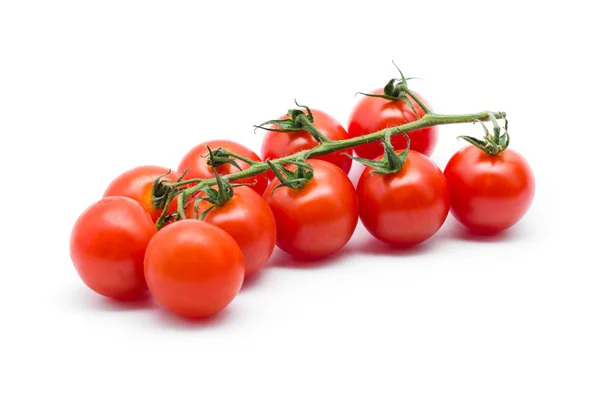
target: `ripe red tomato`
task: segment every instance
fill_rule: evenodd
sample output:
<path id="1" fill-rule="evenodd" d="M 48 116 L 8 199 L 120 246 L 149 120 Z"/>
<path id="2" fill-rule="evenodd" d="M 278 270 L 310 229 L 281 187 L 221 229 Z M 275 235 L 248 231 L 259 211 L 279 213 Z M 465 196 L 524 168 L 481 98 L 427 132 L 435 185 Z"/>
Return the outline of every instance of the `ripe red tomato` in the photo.
<path id="1" fill-rule="evenodd" d="M 378 174 L 371 174 L 372 168 L 368 167 L 363 171 L 357 186 L 357 191 L 360 208 L 360 217 L 366 229 L 376 238 L 386 243 L 396 246 L 410 246 L 424 241 L 436 233 L 443 224 L 449 212 L 449 195 L 447 182 L 441 170 L 427 157 L 420 153 L 411 150 L 404 165 L 398 172 L 384 175 Z"/>
<path id="2" fill-rule="evenodd" d="M 263 140 L 262 148 L 261 152 L 263 160 L 280 158 L 292 154 L 315 147 L 319 143 L 306 131 L 280 132 L 275 132 L 267 131 Z M 341 140 L 349 138 L 348 134 L 341 124 L 334 118 L 328 114 L 319 110 L 311 109 L 314 119 L 313 125 L 327 137 L 332 140 Z M 315 158 L 335 164 L 347 174 L 350 170 L 352 163 L 352 159 L 344 155 L 344 151 L 339 151 Z M 272 171 L 268 171 L 268 175 L 271 180 L 275 177 Z M 279 119 L 285 119 L 290 117 L 284 116 Z"/>
<path id="3" fill-rule="evenodd" d="M 234 298 L 240 290 L 244 277 L 244 262 L 242 252 L 232 237 L 220 228 L 200 220 L 183 220 L 167 226 L 160 230 L 149 243 L 144 262 L 144 270 L 150 292 L 162 306 L 179 315 L 193 318 L 210 316 L 224 309 Z"/>
<path id="4" fill-rule="evenodd" d="M 213 151 L 221 147 L 247 158 L 258 162 L 262 161 L 258 155 L 246 147 L 230 140 L 212 140 L 200 144 L 191 149 L 183 158 L 180 163 L 178 169 L 182 172 L 189 169 L 184 178 L 189 179 L 197 178 L 202 179 L 210 179 L 215 177 L 210 167 L 207 163 L 209 154 L 207 146 Z M 254 184 L 251 186 L 258 194 L 262 194 L 268 183 L 267 177 L 264 173 L 256 176 L 246 178 L 231 182 L 232 183 Z M 232 164 L 227 163 L 221 165 L 216 168 L 217 173 L 222 176 L 241 171 Z M 239 160 L 236 160 L 241 169 L 246 170 L 251 166 L 247 163 Z"/>
<path id="5" fill-rule="evenodd" d="M 350 180 L 342 170 L 333 164 L 319 160 L 310 159 L 306 162 L 314 168 L 314 178 L 304 186 L 298 189 L 283 187 L 273 190 L 281 182 L 275 178 L 267 188 L 263 195 L 273 212 L 277 227 L 277 246 L 286 252 L 298 258 L 311 259 L 323 258 L 340 250 L 350 239 L 356 227 L 358 219 L 358 203 L 355 190 Z"/>
<path id="6" fill-rule="evenodd" d="M 116 299 L 127 299 L 134 298 L 147 291 L 147 286 L 144 277 L 143 261 L 146 248 L 151 239 L 156 234 L 156 229 L 150 216 L 138 202 L 126 197 L 106 197 L 95 203 L 85 210 L 76 221 L 71 233 L 70 242 L 70 256 L 77 271 L 82 280 L 89 288 L 102 295 Z"/>
<path id="7" fill-rule="evenodd" d="M 155 179 L 160 176 L 167 174 L 164 179 L 174 182 L 179 178 L 179 174 L 174 171 L 169 172 L 168 168 L 150 165 L 147 165 L 134 168 L 123 173 L 113 180 L 109 185 L 104 193 L 103 197 L 116 196 L 122 196 L 130 198 L 139 202 L 155 222 L 160 216 L 162 211 L 155 208 L 152 202 L 152 186 Z M 169 212 L 174 212 L 177 207 L 176 199 L 169 206 Z"/>
<path id="8" fill-rule="evenodd" d="M 449 161 L 444 172 L 450 188 L 451 211 L 457 220 L 474 232 L 484 234 L 491 234 L 500 232 L 516 224 L 525 214 L 533 201 L 535 186 L 533 173 L 527 161 L 518 153 L 509 148 L 496 155 L 490 155 L 473 146 L 469 145 L 456 153 Z"/>
<path id="9" fill-rule="evenodd" d="M 265 200 L 254 191 L 247 187 L 236 187 L 232 198 L 222 206 L 216 206 L 205 200 L 201 201 L 198 205 L 198 216 L 208 208 L 213 207 L 206 215 L 203 220 L 222 229 L 233 237 L 243 253 L 245 268 L 245 276 L 251 275 L 258 271 L 269 259 L 275 247 L 276 235 L 276 225 L 272 212 Z M 194 218 L 193 202 L 186 210 L 186 218 Z"/>
<path id="10" fill-rule="evenodd" d="M 348 123 L 348 133 L 350 137 L 356 137 L 412 122 L 417 119 L 409 105 L 404 100 L 392 101 L 376 97 L 362 96 L 352 111 Z M 409 132 L 410 142 L 410 149 L 428 155 L 432 153 L 437 142 L 438 133 L 437 126 L 433 126 Z M 384 153 L 380 142 L 374 142 L 355 147 L 354 151 L 357 156 L 370 159 L 374 159 Z M 391 142 L 396 150 L 405 149 L 407 145 L 405 135 L 396 135 L 391 138 Z M 424 111 L 414 100 L 412 103 L 420 118 L 424 115 Z M 377 89 L 371 93 L 382 94 L 384 89 Z M 419 94 L 416 95 L 430 108 Z"/>

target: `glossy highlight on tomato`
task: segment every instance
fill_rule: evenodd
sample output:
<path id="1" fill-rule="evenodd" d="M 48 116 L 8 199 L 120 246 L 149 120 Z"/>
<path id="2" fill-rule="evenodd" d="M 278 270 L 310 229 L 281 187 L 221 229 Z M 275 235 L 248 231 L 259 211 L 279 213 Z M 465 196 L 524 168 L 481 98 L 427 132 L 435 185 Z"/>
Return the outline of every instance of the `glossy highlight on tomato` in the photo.
<path id="1" fill-rule="evenodd" d="M 101 295 L 115 299 L 124 300 L 135 298 L 147 291 L 143 263 L 146 247 L 156 233 L 156 229 L 150 216 L 138 202 L 126 197 L 107 197 L 93 204 L 82 213 L 72 229 L 70 240 L 70 255 L 77 272 L 85 284 L 91 289 Z"/>
<path id="2" fill-rule="evenodd" d="M 329 256 L 337 252 L 350 240 L 358 222 L 358 203 L 355 190 L 350 180 L 340 168 L 331 163 L 320 160 L 311 159 L 306 161 L 314 168 L 314 178 L 299 189 L 286 187 L 274 188 L 280 183 L 278 179 L 274 179 L 267 188 L 263 196 L 271 208 L 276 221 L 277 229 L 277 247 L 297 258 L 306 259 L 316 259 Z"/>
<path id="3" fill-rule="evenodd" d="M 263 140 L 261 153 L 263 160 L 280 158 L 285 156 L 316 147 L 318 143 L 307 131 L 277 132 L 267 131 Z M 313 125 L 328 138 L 332 140 L 341 140 L 348 139 L 349 135 L 341 124 L 332 116 L 320 110 L 311 109 L 314 119 Z M 350 170 L 352 163 L 352 159 L 344 155 L 342 150 L 314 158 L 334 163 L 347 174 Z M 274 178 L 273 172 L 269 172 L 268 176 L 272 179 Z M 288 119 L 288 116 L 284 116 L 279 119 Z"/>
<path id="4" fill-rule="evenodd" d="M 200 144 L 191 149 L 183 158 L 180 163 L 178 169 L 182 173 L 187 170 L 185 177 L 187 179 L 199 178 L 202 179 L 213 179 L 214 175 L 210 167 L 207 163 L 208 159 L 208 146 L 212 150 L 216 150 L 221 147 L 251 160 L 259 162 L 262 161 L 258 155 L 248 148 L 238 143 L 228 140 L 211 140 Z M 262 194 L 268 183 L 265 173 L 231 182 L 236 183 L 247 184 L 259 194 Z M 222 176 L 228 175 L 240 171 L 237 167 L 229 163 L 225 163 L 216 167 L 217 173 Z M 242 171 L 251 167 L 248 163 L 238 160 L 236 160 Z"/>
<path id="5" fill-rule="evenodd" d="M 181 316 L 195 318 L 211 316 L 221 311 L 235 298 L 241 287 L 244 277 L 244 262 L 242 252 L 233 238 L 223 230 L 204 221 L 187 219 L 172 224 L 161 229 L 149 243 L 144 260 L 144 269 L 147 283 L 151 293 L 158 302 L 167 309 Z"/>
<path id="6" fill-rule="evenodd" d="M 376 132 L 388 128 L 399 126 L 417 120 L 415 115 L 409 104 L 402 100 L 393 101 L 376 97 L 362 96 L 355 106 L 351 113 L 348 124 L 348 135 L 353 138 Z M 437 126 L 433 126 L 408 132 L 410 139 L 410 149 L 431 156 L 437 142 L 438 134 Z M 355 147 L 354 152 L 359 157 L 374 159 L 384 153 L 380 142 L 374 142 Z M 407 143 L 405 135 L 396 135 L 391 138 L 391 143 L 396 150 L 406 149 Z M 425 114 L 423 110 L 414 100 L 412 103 L 420 118 Z M 382 94 L 384 89 L 378 89 L 370 93 L 377 94 Z M 420 95 L 415 93 L 426 106 L 430 108 Z"/>
<path id="7" fill-rule="evenodd" d="M 404 166 L 397 172 L 388 174 L 380 174 L 372 173 L 373 169 L 369 166 L 363 171 L 357 186 L 361 220 L 366 229 L 377 239 L 394 246 L 410 246 L 423 242 L 435 234 L 443 224 L 447 217 L 449 210 L 449 194 L 447 182 L 441 170 L 427 157 L 420 153 L 410 150 Z"/>
<path id="8" fill-rule="evenodd" d="M 103 197 L 116 196 L 121 196 L 128 197 L 139 202 L 150 215 L 155 222 L 160 216 L 162 211 L 155 208 L 152 201 L 152 189 L 153 183 L 156 178 L 164 175 L 164 179 L 175 183 L 179 177 L 178 173 L 167 168 L 153 165 L 146 165 L 131 169 L 121 174 L 111 182 L 105 191 Z M 169 206 L 169 212 L 175 212 L 177 205 L 175 199 Z"/>
<path id="9" fill-rule="evenodd" d="M 501 232 L 516 224 L 525 214 L 533 201 L 535 189 L 535 182 L 533 173 L 529 165 L 523 156 L 517 152 L 509 148 L 496 155 L 490 155 L 470 144 L 456 153 L 449 161 L 444 172 L 449 184 L 451 204 L 451 211 L 455 218 L 474 233 L 485 234 L 493 234 Z"/>
<path id="10" fill-rule="evenodd" d="M 235 187 L 233 196 L 228 202 L 221 206 L 216 206 L 205 200 L 198 203 L 197 217 L 208 209 L 212 207 L 203 220 L 222 229 L 233 237 L 243 253 L 246 277 L 255 273 L 267 263 L 274 249 L 276 238 L 276 226 L 274 217 L 269 206 L 263 198 L 249 187 Z M 192 202 L 186 210 L 186 216 L 194 219 L 194 206 Z"/>

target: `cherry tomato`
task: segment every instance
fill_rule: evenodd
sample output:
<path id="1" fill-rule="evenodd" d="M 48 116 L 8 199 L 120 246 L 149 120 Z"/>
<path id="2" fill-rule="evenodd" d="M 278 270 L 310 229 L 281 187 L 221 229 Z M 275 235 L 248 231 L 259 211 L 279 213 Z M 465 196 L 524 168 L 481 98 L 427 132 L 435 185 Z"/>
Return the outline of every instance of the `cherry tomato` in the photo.
<path id="1" fill-rule="evenodd" d="M 146 292 L 147 286 L 144 277 L 144 268 L 143 263 L 145 250 L 151 239 L 156 233 L 156 229 L 150 216 L 138 202 L 126 197 L 106 197 L 95 203 L 85 210 L 77 220 L 72 230 L 70 240 L 70 256 L 79 275 L 85 284 L 94 291 L 102 295 L 116 299 L 127 299 L 134 298 Z"/>
<path id="2" fill-rule="evenodd" d="M 412 122 L 417 119 L 409 105 L 404 100 L 392 101 L 376 97 L 362 96 L 352 111 L 348 123 L 348 133 L 350 137 L 356 137 Z M 433 126 L 409 132 L 410 142 L 410 149 L 428 155 L 432 153 L 437 142 L 438 133 L 437 126 Z M 383 154 L 383 149 L 379 141 L 354 147 L 355 154 L 360 157 L 374 159 Z M 405 135 L 396 135 L 391 138 L 392 145 L 398 150 L 406 148 L 407 144 Z M 424 111 L 414 100 L 412 103 L 420 118 L 424 115 Z M 384 89 L 377 89 L 371 93 L 382 94 Z M 430 108 L 419 94 L 416 95 Z"/>
<path id="3" fill-rule="evenodd" d="M 201 201 L 198 205 L 198 216 L 211 207 L 203 220 L 222 229 L 233 237 L 243 253 L 245 268 L 245 277 L 253 274 L 259 270 L 269 259 L 274 249 L 276 238 L 276 225 L 272 212 L 265 200 L 253 190 L 247 187 L 236 187 L 232 198 L 222 206 L 216 206 L 205 200 Z M 194 208 L 192 202 L 186 210 L 186 215 L 189 219 L 194 217 Z"/>
<path id="4" fill-rule="evenodd" d="M 363 171 L 357 186 L 357 191 L 360 208 L 360 217 L 366 229 L 376 238 L 386 243 L 396 246 L 410 246 L 424 241 L 436 233 L 443 224 L 449 212 L 449 195 L 447 182 L 441 170 L 427 157 L 420 153 L 411 150 L 404 165 L 398 172 L 384 175 L 378 174 L 371 174 L 372 168 L 368 167 Z"/>
<path id="5" fill-rule="evenodd" d="M 163 179 L 174 182 L 179 178 L 179 174 L 176 172 L 160 166 L 147 165 L 134 168 L 123 173 L 113 180 L 109 185 L 104 193 L 103 197 L 116 196 L 121 196 L 128 197 L 139 202 L 155 221 L 160 217 L 162 210 L 156 209 L 152 202 L 152 186 L 155 179 L 160 176 L 167 174 Z M 177 205 L 176 201 L 172 201 L 169 207 L 169 212 L 175 212 Z"/>
<path id="6" fill-rule="evenodd" d="M 212 140 L 200 144 L 191 149 L 183 158 L 180 163 L 178 169 L 182 172 L 189 169 L 184 178 L 189 179 L 197 178 L 204 179 L 209 179 L 214 178 L 213 172 L 207 162 L 209 153 L 207 147 L 212 150 L 216 150 L 220 147 L 257 162 L 262 161 L 258 155 L 246 147 L 230 140 Z M 262 195 L 269 181 L 264 173 L 256 176 L 245 178 L 230 183 L 237 183 L 250 184 L 252 189 Z M 217 173 L 222 176 L 241 171 L 232 164 L 226 163 L 219 165 L 216 169 Z M 236 159 L 236 161 L 242 170 L 248 169 L 250 164 Z"/>
<path id="7" fill-rule="evenodd" d="M 263 141 L 261 153 L 263 160 L 280 158 L 292 154 L 315 147 L 319 143 L 306 131 L 282 132 L 275 132 L 267 131 Z M 349 138 L 348 133 L 338 121 L 328 114 L 319 110 L 311 109 L 314 119 L 313 125 L 327 137 L 332 140 L 341 140 Z M 344 151 L 339 151 L 315 158 L 335 164 L 339 167 L 347 174 L 350 170 L 352 163 L 352 159 L 344 155 Z M 275 177 L 272 171 L 268 171 L 268 175 L 271 180 Z M 290 117 L 284 116 L 279 119 L 285 119 Z"/>
<path id="8" fill-rule="evenodd" d="M 240 290 L 244 277 L 244 262 L 242 252 L 232 237 L 221 229 L 204 221 L 187 219 L 171 224 L 160 230 L 149 243 L 144 262 L 145 275 L 150 291 L 160 305 L 179 315 L 193 318 L 213 315 L 225 308 L 234 298 Z"/>
<path id="9" fill-rule="evenodd" d="M 473 146 L 469 145 L 456 153 L 449 161 L 444 172 L 450 188 L 451 211 L 455 218 L 472 231 L 483 234 L 492 234 L 500 232 L 516 224 L 525 214 L 533 201 L 535 186 L 533 173 L 527 161 L 518 153 L 509 148 L 496 155 L 490 155 Z"/>
<path id="10" fill-rule="evenodd" d="M 333 164 L 320 160 L 311 159 L 307 161 L 314 168 L 314 178 L 300 188 L 281 187 L 273 190 L 280 183 L 278 179 L 274 179 L 267 188 L 263 195 L 273 212 L 277 227 L 277 246 L 294 257 L 308 259 L 314 259 L 326 257 L 340 250 L 350 239 L 356 227 L 358 219 L 358 203 L 355 190 L 350 180 L 342 170 Z"/>

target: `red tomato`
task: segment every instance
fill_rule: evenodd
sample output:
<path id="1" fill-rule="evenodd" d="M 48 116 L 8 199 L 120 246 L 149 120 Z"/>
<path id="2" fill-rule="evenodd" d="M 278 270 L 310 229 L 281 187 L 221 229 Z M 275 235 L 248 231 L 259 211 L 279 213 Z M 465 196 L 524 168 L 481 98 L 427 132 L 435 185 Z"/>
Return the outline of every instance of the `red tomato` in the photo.
<path id="1" fill-rule="evenodd" d="M 247 187 L 236 187 L 232 198 L 222 206 L 214 206 L 207 214 L 203 220 L 222 229 L 233 237 L 243 253 L 246 277 L 256 272 L 268 261 L 275 247 L 276 233 L 276 226 L 274 217 L 266 201 L 254 191 Z M 214 205 L 205 200 L 198 203 L 198 215 Z M 194 218 L 193 202 L 185 211 L 188 218 Z"/>
<path id="2" fill-rule="evenodd" d="M 174 182 L 179 178 L 179 174 L 174 171 L 169 172 L 168 168 L 156 166 L 148 165 L 134 168 L 127 171 L 120 175 L 111 182 L 104 193 L 103 197 L 116 196 L 121 196 L 128 197 L 139 202 L 155 221 L 159 218 L 162 212 L 154 207 L 152 201 L 152 186 L 155 179 L 160 176 L 167 174 L 164 179 Z M 176 199 L 169 206 L 169 212 L 174 212 L 177 207 Z"/>
<path id="3" fill-rule="evenodd" d="M 525 159 L 518 153 L 510 149 L 506 149 L 497 155 L 489 155 L 474 146 L 469 145 L 456 153 L 449 161 L 444 172 L 450 188 L 451 211 L 455 218 L 472 231 L 483 234 L 491 234 L 500 232 L 514 225 L 522 218 L 529 208 L 533 200 L 535 188 L 533 172 Z"/>
<path id="4" fill-rule="evenodd" d="M 405 124 L 417 120 L 416 116 L 408 104 L 404 100 L 392 101 L 376 97 L 362 96 L 351 113 L 348 124 L 348 133 L 350 137 L 362 136 L 388 128 Z M 432 153 L 437 142 L 437 126 L 407 132 L 410 138 L 410 149 L 428 155 Z M 374 142 L 355 147 L 354 151 L 357 156 L 370 159 L 374 159 L 384 153 L 380 142 Z M 391 142 L 396 150 L 405 149 L 407 145 L 405 135 L 396 135 L 391 138 Z M 424 111 L 414 100 L 412 103 L 420 118 L 424 115 Z M 371 93 L 382 94 L 384 89 L 377 89 Z M 430 108 L 419 94 L 416 95 Z"/>
<path id="5" fill-rule="evenodd" d="M 449 195 L 447 182 L 441 170 L 427 157 L 418 152 L 410 151 L 404 165 L 398 172 L 384 175 L 378 174 L 371 174 L 372 168 L 367 167 L 362 174 L 357 185 L 357 191 L 360 208 L 360 217 L 366 229 L 376 238 L 386 243 L 397 246 L 410 246 L 424 241 L 436 233 L 443 224 L 449 212 Z"/>
<path id="6" fill-rule="evenodd" d="M 258 162 L 262 161 L 258 155 L 251 150 L 244 146 L 235 142 L 227 140 L 212 140 L 200 144 L 191 149 L 183 158 L 180 163 L 178 169 L 182 172 L 189 169 L 185 176 L 186 180 L 195 178 L 204 179 L 209 179 L 214 178 L 213 172 L 207 162 L 208 151 L 207 146 L 213 151 L 221 147 L 247 158 Z M 258 194 L 262 194 L 268 183 L 267 177 L 263 174 L 230 182 L 234 183 L 253 184 L 251 188 L 255 190 Z M 223 176 L 241 171 L 232 164 L 227 163 L 221 165 L 216 168 L 218 174 Z M 248 169 L 251 165 L 240 160 L 236 160 L 242 170 Z"/>
<path id="7" fill-rule="evenodd" d="M 159 231 L 149 243 L 144 262 L 145 275 L 151 293 L 162 306 L 179 315 L 193 318 L 210 316 L 224 309 L 234 298 L 240 290 L 244 277 L 244 264 L 242 252 L 232 237 L 221 229 L 204 221 L 194 220 L 183 220 L 167 226 Z"/>
<path id="8" fill-rule="evenodd" d="M 273 192 L 274 188 L 280 183 L 278 179 L 274 179 L 267 188 L 263 195 L 273 212 L 277 227 L 277 246 L 286 252 L 298 258 L 311 259 L 323 258 L 340 250 L 350 239 L 356 227 L 358 219 L 358 204 L 355 190 L 350 180 L 342 170 L 333 164 L 319 160 L 312 159 L 307 161 L 314 168 L 314 178 L 301 188 L 297 189 L 286 187 L 280 187 Z"/>
<path id="9" fill-rule="evenodd" d="M 102 295 L 116 299 L 125 299 L 134 298 L 147 291 L 147 287 L 144 277 L 143 259 L 146 248 L 151 239 L 156 234 L 156 229 L 150 216 L 138 202 L 125 197 L 107 197 L 95 203 L 83 212 L 76 222 L 72 230 L 70 240 L 70 254 L 74 265 L 80 277 L 89 288 Z"/>
<path id="10" fill-rule="evenodd" d="M 275 132 L 267 131 L 263 141 L 261 153 L 263 160 L 280 158 L 292 154 L 315 147 L 319 143 L 306 131 L 282 132 Z M 332 140 L 341 140 L 349 138 L 348 134 L 339 122 L 327 113 L 317 110 L 311 109 L 314 119 L 313 125 L 327 137 Z M 339 151 L 315 158 L 335 164 L 339 167 L 347 174 L 350 170 L 352 163 L 352 159 L 343 155 L 344 151 Z M 275 177 L 272 171 L 268 171 L 268 175 L 271 180 Z M 284 116 L 279 119 L 283 119 L 290 118 L 288 116 Z"/>

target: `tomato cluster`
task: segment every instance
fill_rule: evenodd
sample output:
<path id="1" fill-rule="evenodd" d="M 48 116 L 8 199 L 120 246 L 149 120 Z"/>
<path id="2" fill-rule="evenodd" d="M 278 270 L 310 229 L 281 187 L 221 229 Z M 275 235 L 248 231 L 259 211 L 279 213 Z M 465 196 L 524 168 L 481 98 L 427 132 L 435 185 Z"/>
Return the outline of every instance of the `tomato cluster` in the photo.
<path id="1" fill-rule="evenodd" d="M 87 286 L 101 295 L 122 300 L 137 298 L 149 291 L 158 303 L 174 313 L 187 317 L 205 317 L 219 312 L 235 298 L 245 278 L 259 271 L 267 262 L 276 246 L 294 258 L 317 260 L 333 255 L 348 243 L 360 219 L 370 234 L 391 246 L 413 246 L 430 238 L 441 228 L 450 212 L 466 227 L 479 234 L 493 234 L 509 228 L 523 216 L 532 202 L 534 191 L 533 175 L 525 159 L 515 151 L 508 149 L 508 133 L 501 137 L 495 120 L 495 136 L 486 135 L 487 142 L 469 138 L 471 144 L 453 155 L 444 172 L 428 158 L 437 143 L 437 127 L 427 127 L 404 134 L 386 134 L 383 142 L 363 143 L 353 149 L 357 157 L 351 157 L 338 150 L 305 159 L 278 163 L 276 159 L 316 149 L 322 142 L 348 140 L 421 119 L 429 110 L 423 99 L 411 92 L 410 96 L 391 98 L 387 86 L 360 99 L 351 114 L 347 132 L 339 122 L 323 111 L 305 109 L 302 121 L 311 121 L 306 130 L 292 125 L 299 114 L 288 114 L 269 127 L 262 146 L 261 157 L 243 145 L 227 140 L 214 140 L 198 144 L 182 158 L 177 172 L 158 166 L 141 166 L 123 173 L 111 182 L 102 198 L 83 212 L 73 227 L 70 243 L 71 258 L 80 277 Z M 347 175 L 354 159 L 367 165 L 355 188 Z M 274 161 L 256 173 L 229 181 L 227 176 L 265 164 L 263 160 Z M 206 179 L 214 179 L 215 185 L 195 191 L 195 185 Z M 179 199 L 192 188 L 190 198 Z M 167 189 L 175 194 L 164 199 Z"/>

